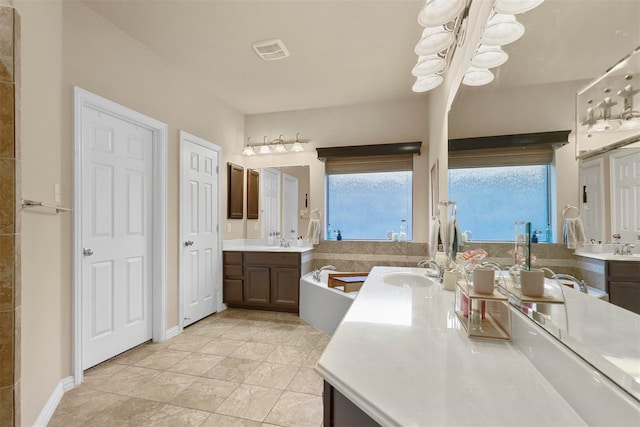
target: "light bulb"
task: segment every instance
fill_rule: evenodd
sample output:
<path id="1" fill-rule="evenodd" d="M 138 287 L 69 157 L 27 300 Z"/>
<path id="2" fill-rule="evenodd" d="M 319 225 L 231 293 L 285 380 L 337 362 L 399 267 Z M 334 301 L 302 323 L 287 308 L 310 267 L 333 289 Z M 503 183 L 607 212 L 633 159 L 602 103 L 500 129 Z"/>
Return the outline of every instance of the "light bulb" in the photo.
<path id="1" fill-rule="evenodd" d="M 416 45 L 414 50 L 417 55 L 425 56 L 435 54 L 449 48 L 455 41 L 455 37 L 454 33 L 443 26 L 436 27 L 428 27 L 424 29 L 420 40 Z"/>
<path id="2" fill-rule="evenodd" d="M 418 18 L 418 22 L 422 27 L 443 25 L 455 19 L 465 7 L 466 0 L 428 0 L 419 13 Z"/>
<path id="3" fill-rule="evenodd" d="M 420 57 L 417 64 L 412 68 L 412 74 L 417 77 L 436 73 L 443 70 L 446 65 L 445 59 L 437 55 L 432 55 L 425 57 Z"/>
<path id="4" fill-rule="evenodd" d="M 505 63 L 508 59 L 508 54 L 502 50 L 499 46 L 492 46 L 480 45 L 476 53 L 472 59 L 471 64 L 473 67 L 480 68 L 492 68 L 497 67 Z"/>
<path id="5" fill-rule="evenodd" d="M 463 78 L 462 83 L 468 86 L 479 86 L 487 84 L 494 80 L 494 74 L 487 69 L 482 69 L 478 68 L 470 67 Z"/>
<path id="6" fill-rule="evenodd" d="M 441 75 L 433 74 L 431 75 L 418 77 L 416 81 L 412 86 L 412 90 L 417 93 L 424 92 L 434 89 L 442 83 L 444 79 Z"/>
<path id="7" fill-rule="evenodd" d="M 524 26 L 516 20 L 515 16 L 498 13 L 488 20 L 487 25 L 480 41 L 485 45 L 494 46 L 506 45 L 519 39 L 524 34 L 525 30 Z"/>

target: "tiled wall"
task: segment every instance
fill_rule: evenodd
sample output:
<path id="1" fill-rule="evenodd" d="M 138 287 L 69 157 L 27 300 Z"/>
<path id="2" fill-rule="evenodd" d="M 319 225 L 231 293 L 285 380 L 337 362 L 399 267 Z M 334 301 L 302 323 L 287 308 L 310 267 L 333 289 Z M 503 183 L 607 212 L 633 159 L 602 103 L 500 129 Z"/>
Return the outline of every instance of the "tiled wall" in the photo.
<path id="1" fill-rule="evenodd" d="M 20 425 L 19 413 L 20 359 L 20 215 L 19 209 L 20 195 L 20 171 L 18 99 L 19 95 L 19 17 L 12 7 L 0 6 L 0 426 Z"/>
<path id="2" fill-rule="evenodd" d="M 428 243 L 411 243 L 351 241 L 323 241 L 313 249 L 313 269 L 329 264 L 334 265 L 338 271 L 369 272 L 372 267 L 377 265 L 390 266 L 416 266 L 419 261 L 428 257 Z M 578 267 L 574 251 L 559 244 L 533 244 L 531 252 L 535 259 L 532 267 L 546 267 L 557 273 L 562 273 L 574 275 L 581 279 L 586 274 L 584 269 Z M 513 265 L 513 256 L 511 252 L 514 248 L 514 243 L 490 243 L 474 242 L 466 245 L 465 249 L 481 248 L 487 251 L 488 255 L 484 260 L 497 262 L 506 267 Z M 597 282 L 592 284 L 591 280 L 598 282 L 605 280 L 596 276 L 585 277 L 590 285 L 599 287 Z"/>

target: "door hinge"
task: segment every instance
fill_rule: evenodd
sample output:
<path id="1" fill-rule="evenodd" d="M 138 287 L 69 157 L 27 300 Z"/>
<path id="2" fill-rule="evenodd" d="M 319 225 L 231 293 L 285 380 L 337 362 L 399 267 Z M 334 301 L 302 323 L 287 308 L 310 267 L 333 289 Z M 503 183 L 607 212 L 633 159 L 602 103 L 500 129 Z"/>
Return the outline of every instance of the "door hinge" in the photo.
<path id="1" fill-rule="evenodd" d="M 216 166 L 216 174 L 220 173 L 219 172 L 219 166 Z"/>

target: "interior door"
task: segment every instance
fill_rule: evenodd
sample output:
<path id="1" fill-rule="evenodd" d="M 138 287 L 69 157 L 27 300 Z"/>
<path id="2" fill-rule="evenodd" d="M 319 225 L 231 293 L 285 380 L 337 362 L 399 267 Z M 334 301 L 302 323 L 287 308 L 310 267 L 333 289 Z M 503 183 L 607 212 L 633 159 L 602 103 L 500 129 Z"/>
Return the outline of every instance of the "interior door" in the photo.
<path id="1" fill-rule="evenodd" d="M 283 180 L 283 205 L 283 237 L 287 239 L 296 239 L 298 236 L 298 180 L 296 177 L 286 174 L 282 174 Z"/>
<path id="2" fill-rule="evenodd" d="M 622 242 L 637 242 L 640 231 L 640 150 L 636 149 L 621 149 L 616 154 L 612 155 L 612 196 L 613 200 L 612 225 L 612 234 L 620 233 Z"/>
<path id="3" fill-rule="evenodd" d="M 261 170 L 262 179 L 260 180 L 261 188 L 261 207 L 263 231 L 263 237 L 267 238 L 271 233 L 280 232 L 280 171 L 272 168 L 265 168 Z"/>
<path id="4" fill-rule="evenodd" d="M 82 111 L 82 178 L 81 199 L 82 215 L 81 226 L 83 253 L 81 269 L 82 285 L 82 368 L 86 369 L 152 338 L 152 304 L 151 283 L 152 261 L 152 219 L 151 208 L 152 196 L 152 152 L 153 134 L 151 130 L 85 106 Z"/>
<path id="5" fill-rule="evenodd" d="M 581 217 L 583 221 L 585 234 L 588 240 L 593 239 L 597 241 L 605 242 L 604 215 L 604 165 L 602 159 L 580 162 L 580 176 L 581 202 L 582 200 L 582 193 L 586 191 L 587 199 L 587 204 L 580 203 Z"/>
<path id="6" fill-rule="evenodd" d="M 181 140 L 182 173 L 181 188 L 181 291 L 183 327 L 193 323 L 215 312 L 221 285 L 221 253 L 219 245 L 219 196 L 218 192 L 219 168 L 219 157 L 216 151 L 194 141 L 194 137 L 183 133 Z"/>

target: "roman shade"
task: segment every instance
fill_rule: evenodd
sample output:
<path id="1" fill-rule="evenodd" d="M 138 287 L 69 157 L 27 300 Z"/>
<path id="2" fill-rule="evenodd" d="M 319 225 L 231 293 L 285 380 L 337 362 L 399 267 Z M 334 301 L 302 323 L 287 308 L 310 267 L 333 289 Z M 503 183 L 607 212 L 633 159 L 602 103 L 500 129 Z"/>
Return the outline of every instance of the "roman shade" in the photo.
<path id="1" fill-rule="evenodd" d="M 550 164 L 553 160 L 555 147 L 567 144 L 569 131 L 562 131 L 496 136 L 474 138 L 454 139 L 449 139 L 449 168 L 462 168 L 508 166 L 533 165 Z"/>
<path id="2" fill-rule="evenodd" d="M 421 142 L 412 142 L 410 143 L 387 144 L 323 148 L 317 148 L 318 158 L 325 160 L 325 174 L 333 174 L 365 173 L 376 172 L 413 171 L 413 154 L 420 154 Z"/>

